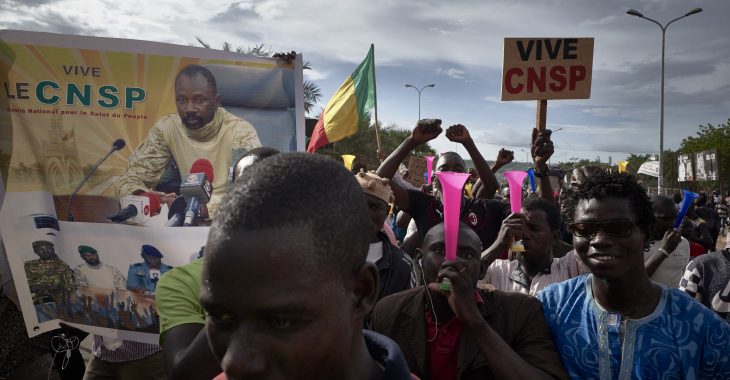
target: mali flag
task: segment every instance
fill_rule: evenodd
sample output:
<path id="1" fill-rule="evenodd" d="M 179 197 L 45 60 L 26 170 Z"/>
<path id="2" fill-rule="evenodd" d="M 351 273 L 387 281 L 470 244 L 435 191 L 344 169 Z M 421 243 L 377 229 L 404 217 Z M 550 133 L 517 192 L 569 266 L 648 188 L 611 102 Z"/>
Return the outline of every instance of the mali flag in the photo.
<path id="1" fill-rule="evenodd" d="M 359 123 L 372 108 L 376 101 L 376 93 L 374 63 L 374 47 L 372 43 L 367 57 L 345 81 L 328 102 L 313 131 L 307 151 L 311 153 L 323 146 L 340 140 L 357 132 Z"/>

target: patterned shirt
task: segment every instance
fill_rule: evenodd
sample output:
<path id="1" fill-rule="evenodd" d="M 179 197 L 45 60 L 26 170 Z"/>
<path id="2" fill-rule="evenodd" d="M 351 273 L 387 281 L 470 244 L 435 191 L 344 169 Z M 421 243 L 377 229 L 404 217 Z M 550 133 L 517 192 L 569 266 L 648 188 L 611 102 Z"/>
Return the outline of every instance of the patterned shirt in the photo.
<path id="1" fill-rule="evenodd" d="M 698 257 L 689 263 L 681 280 L 679 289 L 683 291 L 717 313 L 721 317 L 730 323 L 730 249 L 727 248 L 722 251 L 703 255 Z"/>
<path id="2" fill-rule="evenodd" d="M 60 291 L 71 292 L 76 291 L 76 281 L 73 270 L 64 262 L 56 256 L 48 260 L 36 259 L 25 263 L 24 267 L 34 304 L 41 304 L 47 302 L 53 302 L 53 296 Z"/>
<path id="3" fill-rule="evenodd" d="M 115 338 L 105 337 L 94 335 L 93 338 L 92 351 L 93 355 L 107 362 L 124 362 L 141 359 L 150 356 L 163 349 L 159 345 L 123 340 Z"/>
<path id="4" fill-rule="evenodd" d="M 572 379 L 730 379 L 730 345 L 730 326 L 708 309 L 695 302 L 680 291 L 661 285 L 661 298 L 654 311 L 642 319 L 625 319 L 619 314 L 606 311 L 593 297 L 591 274 L 587 274 L 559 284 L 551 285 L 537 296 L 543 304 L 544 315 L 547 321 L 566 370 Z"/>

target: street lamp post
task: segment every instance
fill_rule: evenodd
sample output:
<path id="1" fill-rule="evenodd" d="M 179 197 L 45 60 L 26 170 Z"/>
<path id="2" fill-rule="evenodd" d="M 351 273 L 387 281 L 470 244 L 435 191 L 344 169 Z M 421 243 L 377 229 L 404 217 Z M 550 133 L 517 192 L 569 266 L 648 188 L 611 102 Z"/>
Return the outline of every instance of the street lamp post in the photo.
<path id="1" fill-rule="evenodd" d="M 405 84 L 406 89 L 407 88 L 409 87 L 415 89 L 418 93 L 418 120 L 421 120 L 421 92 L 426 88 L 431 87 L 435 87 L 435 84 L 429 84 L 424 86 L 419 89 L 416 87 L 410 84 Z"/>
<path id="2" fill-rule="evenodd" d="M 659 172 L 657 188 L 657 194 L 660 194 L 663 186 L 663 162 L 662 158 L 663 154 L 664 124 L 664 85 L 665 77 L 664 73 L 665 59 L 665 38 L 666 30 L 671 23 L 694 14 L 701 12 L 703 8 L 695 8 L 684 15 L 670 21 L 664 26 L 657 21 L 647 17 L 635 10 L 629 9 L 626 13 L 652 22 L 659 26 L 662 31 L 662 42 L 661 65 L 660 99 L 660 142 L 658 159 L 659 167 Z"/>

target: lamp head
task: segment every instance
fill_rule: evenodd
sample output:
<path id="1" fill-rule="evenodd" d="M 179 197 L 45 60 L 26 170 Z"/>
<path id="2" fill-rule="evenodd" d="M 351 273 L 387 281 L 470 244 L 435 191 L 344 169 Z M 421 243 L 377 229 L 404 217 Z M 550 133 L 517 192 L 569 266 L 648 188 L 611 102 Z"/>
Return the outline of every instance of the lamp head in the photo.
<path id="1" fill-rule="evenodd" d="M 414 88 L 416 87 L 410 84 L 405 84 L 405 87 L 408 88 L 409 87 Z"/>
<path id="2" fill-rule="evenodd" d="M 685 16 L 689 16 L 694 14 L 702 12 L 702 8 L 696 8 L 688 12 Z"/>
<path id="3" fill-rule="evenodd" d="M 643 14 L 633 9 L 629 9 L 626 13 L 633 16 L 642 17 L 643 19 L 644 15 Z"/>
<path id="4" fill-rule="evenodd" d="M 426 86 L 424 87 L 435 87 L 435 84 L 430 84 Z"/>

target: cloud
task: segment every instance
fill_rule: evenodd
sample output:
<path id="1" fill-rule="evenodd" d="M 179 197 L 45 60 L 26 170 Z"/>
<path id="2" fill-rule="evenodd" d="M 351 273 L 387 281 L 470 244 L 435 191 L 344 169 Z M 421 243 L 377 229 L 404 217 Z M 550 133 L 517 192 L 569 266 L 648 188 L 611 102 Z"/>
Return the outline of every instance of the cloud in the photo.
<path id="1" fill-rule="evenodd" d="M 456 79 L 465 79 L 464 75 L 466 74 L 466 71 L 460 70 L 455 68 L 451 68 L 447 69 L 438 68 L 436 71 L 437 73 L 449 76 L 450 77 Z"/>
<path id="2" fill-rule="evenodd" d="M 403 82 L 432 84 L 434 73 L 447 76 L 423 100 L 423 107 L 431 114 L 481 127 L 473 131 L 492 130 L 494 140 L 513 127 L 521 129 L 534 124 L 534 102 L 502 102 L 498 99 L 504 37 L 595 37 L 591 100 L 551 101 L 548 123 L 590 126 L 608 132 L 601 134 L 567 128 L 556 135 L 557 140 L 570 137 L 588 150 L 592 139 L 600 139 L 605 148 L 656 150 L 661 42 L 660 29 L 644 20 L 624 14 L 629 6 L 663 23 L 683 14 L 695 6 L 681 0 L 617 1 L 545 0 L 539 2 L 514 0 L 444 2 L 440 0 L 403 0 L 372 3 L 352 0 L 206 0 L 123 0 L 0 0 L 0 28 L 150 40 L 186 45 L 199 36 L 216 48 L 226 41 L 236 46 L 252 46 L 264 42 L 272 51 L 297 50 L 316 68 L 304 73 L 307 79 L 317 81 L 326 94 L 332 93 L 363 58 L 371 43 L 375 44 L 380 116 L 392 120 L 410 120 L 402 125 L 411 125 L 412 104 L 403 99 Z M 698 124 L 725 122 L 730 104 L 730 48 L 725 17 L 730 11 L 730 2 L 694 1 L 706 10 L 671 25 L 666 35 L 666 147 L 676 146 L 683 136 L 691 135 Z M 623 139 L 611 135 L 612 128 L 621 128 Z"/>
<path id="3" fill-rule="evenodd" d="M 325 79 L 329 77 L 329 73 L 327 72 L 323 72 L 316 69 L 310 69 L 304 71 L 304 77 L 306 80 L 310 80 L 315 81 Z"/>

